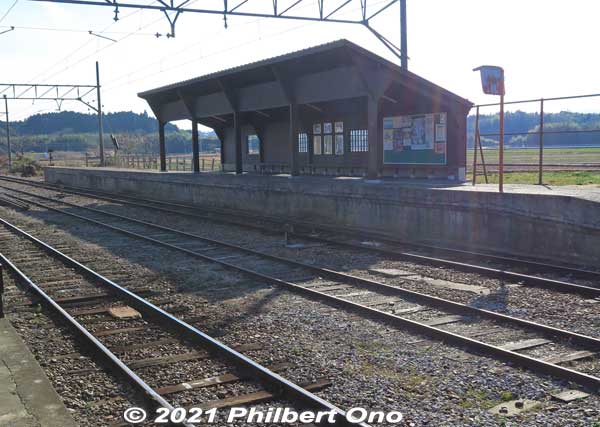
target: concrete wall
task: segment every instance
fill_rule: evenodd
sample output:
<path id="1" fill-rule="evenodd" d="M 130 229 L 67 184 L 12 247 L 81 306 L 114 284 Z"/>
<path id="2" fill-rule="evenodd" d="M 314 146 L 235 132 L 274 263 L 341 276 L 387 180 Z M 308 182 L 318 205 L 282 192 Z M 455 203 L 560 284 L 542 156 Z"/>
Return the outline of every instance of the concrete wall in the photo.
<path id="1" fill-rule="evenodd" d="M 200 206 L 213 206 L 273 215 L 287 216 L 324 223 L 362 228 L 416 241 L 481 250 L 492 250 L 535 258 L 597 266 L 600 259 L 600 203 L 568 196 L 532 194 L 501 194 L 491 192 L 409 186 L 397 182 L 369 183 L 359 179 L 329 179 L 310 177 L 274 177 L 252 175 L 171 173 L 141 172 L 93 169 L 61 168 L 46 168 L 45 175 L 47 182 L 194 204 Z"/>

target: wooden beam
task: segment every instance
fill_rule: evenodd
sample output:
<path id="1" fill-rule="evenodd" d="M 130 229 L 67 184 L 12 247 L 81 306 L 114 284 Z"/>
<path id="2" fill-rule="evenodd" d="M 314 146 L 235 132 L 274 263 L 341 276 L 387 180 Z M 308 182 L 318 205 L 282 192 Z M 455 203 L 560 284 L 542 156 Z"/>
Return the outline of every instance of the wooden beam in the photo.
<path id="1" fill-rule="evenodd" d="M 229 104 L 232 111 L 234 112 L 239 110 L 239 102 L 238 95 L 237 91 L 230 86 L 226 80 L 222 79 L 217 79 L 217 82 L 220 89 L 224 94 Z"/>
<path id="2" fill-rule="evenodd" d="M 225 132 L 224 128 L 213 128 L 214 131 L 218 138 L 220 142 L 220 161 L 222 165 L 225 163 L 225 154 L 224 150 L 225 136 Z"/>
<path id="3" fill-rule="evenodd" d="M 309 108 L 310 108 L 318 112 L 323 113 L 324 110 L 321 108 L 312 104 L 308 103 L 307 104 L 303 104 L 305 105 Z"/>
<path id="4" fill-rule="evenodd" d="M 382 145 L 382 140 L 380 143 L 379 132 L 379 102 L 370 97 L 367 97 L 367 118 L 368 140 L 368 179 L 375 179 L 379 178 L 380 169 L 379 154 L 379 146 Z"/>
<path id="5" fill-rule="evenodd" d="M 240 113 L 236 111 L 233 113 L 234 119 L 234 123 L 235 145 L 235 170 L 236 174 L 243 174 L 243 164 L 242 157 L 243 153 L 242 148 L 243 144 L 242 144 L 241 121 Z"/>
<path id="6" fill-rule="evenodd" d="M 298 122 L 298 106 L 294 104 L 290 104 L 289 109 L 289 127 L 288 144 L 290 151 L 290 171 L 292 176 L 296 176 L 299 175 L 298 154 L 298 135 L 297 137 L 299 127 Z"/>
<path id="7" fill-rule="evenodd" d="M 193 173 L 200 173 L 200 157 L 199 148 L 198 125 L 198 121 L 194 119 L 192 121 L 192 148 L 193 158 L 192 162 L 193 166 Z"/>
<path id="8" fill-rule="evenodd" d="M 188 97 L 184 96 L 181 90 L 177 90 L 177 93 L 179 97 L 183 103 L 185 107 L 185 108 L 189 115 L 191 120 L 197 119 L 197 118 L 194 112 L 194 104 L 192 99 Z"/>
<path id="9" fill-rule="evenodd" d="M 293 82 L 287 77 L 284 74 L 280 68 L 275 66 L 271 66 L 270 68 L 276 80 L 280 86 L 288 104 L 295 104 L 295 94 L 293 88 Z"/>
<path id="10" fill-rule="evenodd" d="M 258 110 L 253 111 L 257 114 L 258 114 L 266 118 L 271 118 L 271 115 L 268 114 Z"/>
<path id="11" fill-rule="evenodd" d="M 166 165 L 166 154 L 165 131 L 165 125 L 167 124 L 161 121 L 159 124 L 159 141 L 160 163 L 160 172 L 167 172 Z"/>

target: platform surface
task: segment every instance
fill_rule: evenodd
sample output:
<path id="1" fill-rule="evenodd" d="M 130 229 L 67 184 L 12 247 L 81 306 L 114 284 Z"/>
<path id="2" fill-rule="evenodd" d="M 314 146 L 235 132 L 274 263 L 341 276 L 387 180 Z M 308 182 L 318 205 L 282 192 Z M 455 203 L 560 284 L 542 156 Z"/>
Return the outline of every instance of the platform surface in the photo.
<path id="1" fill-rule="evenodd" d="M 417 189 L 443 190 L 494 193 L 498 193 L 498 184 L 478 184 L 474 186 L 469 182 L 461 182 L 445 180 L 425 179 L 398 179 L 386 178 L 375 180 L 370 180 L 360 177 L 309 176 L 305 175 L 293 177 L 287 174 L 277 174 L 269 175 L 249 173 L 238 175 L 232 172 L 203 172 L 196 174 L 189 171 L 174 171 L 162 172 L 152 169 L 133 169 L 104 167 L 91 170 L 146 174 L 150 173 L 162 175 L 171 180 L 184 180 L 188 182 L 212 176 L 229 176 L 233 179 L 247 179 L 249 184 L 258 183 L 264 180 L 283 181 L 291 179 L 298 182 L 321 184 L 346 182 L 351 185 L 360 183 Z M 504 184 L 504 194 L 524 194 L 572 197 L 600 203 L 600 185 L 574 185 L 562 186 L 523 184 Z M 58 169 L 76 169 L 88 170 L 92 168 L 62 167 Z"/>
<path id="2" fill-rule="evenodd" d="M 0 319 L 0 427 L 77 427 L 76 423 L 71 416 L 36 360 L 7 319 Z"/>
<path id="3" fill-rule="evenodd" d="M 531 185 L 507 185 L 505 193 L 499 193 L 496 185 L 479 185 L 474 187 L 468 183 L 436 180 L 385 179 L 375 180 L 345 177 L 270 175 L 221 173 L 161 172 L 111 168 L 71 168 L 51 167 L 44 170 L 46 182 L 50 183 L 192 205 L 200 208 L 217 208 L 257 215 L 270 216 L 358 231 L 366 231 L 397 239 L 430 245 L 453 247 L 466 250 L 491 252 L 514 256 L 532 257 L 536 260 L 566 263 L 580 266 L 597 265 L 600 258 L 600 187 L 555 187 Z"/>

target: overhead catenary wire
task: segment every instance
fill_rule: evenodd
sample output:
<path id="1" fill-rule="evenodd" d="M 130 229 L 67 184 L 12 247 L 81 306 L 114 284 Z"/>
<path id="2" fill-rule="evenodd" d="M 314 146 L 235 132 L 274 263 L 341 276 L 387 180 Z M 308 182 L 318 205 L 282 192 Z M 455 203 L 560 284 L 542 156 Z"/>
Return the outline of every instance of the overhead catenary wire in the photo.
<path id="1" fill-rule="evenodd" d="M 124 74 L 119 77 L 111 79 L 105 86 L 105 93 L 127 85 L 137 80 L 154 76 L 198 61 L 207 58 L 242 47 L 259 40 L 267 39 L 313 25 L 317 25 L 321 22 L 309 22 L 278 32 L 265 35 L 260 33 L 257 37 L 251 40 L 247 40 L 239 44 L 222 49 L 207 55 L 201 55 L 195 58 L 159 71 L 144 75 L 140 77 L 132 78 L 133 75 L 145 71 L 151 66 L 162 62 L 167 59 L 184 52 L 197 46 L 206 43 L 203 41 L 197 42 L 178 51 L 165 56 L 146 64 L 134 71 Z M 265 21 L 266 18 L 260 18 L 246 22 L 241 25 L 247 25 Z M 345 15 L 361 10 L 355 7 L 340 14 Z M 382 0 L 377 2 L 372 3 L 372 6 L 387 3 L 389 0 Z M 127 81 L 114 86 L 114 83 L 129 77 Z M 297 9 L 306 9 L 312 5 L 306 5 Z M 226 32 L 231 30 L 222 30 Z"/>
<path id="2" fill-rule="evenodd" d="M 41 81 L 41 83 L 47 82 L 48 80 L 57 75 L 62 73 L 104 50 L 116 44 L 114 41 L 113 43 L 96 50 L 92 53 L 84 57 L 62 69 L 53 73 Z M 50 67 L 29 81 L 34 81 L 38 79 L 57 65 L 65 61 L 76 53 L 95 41 L 96 40 L 89 40 L 77 48 L 72 52 L 58 61 Z M 125 32 L 126 35 L 118 40 L 117 42 L 125 39 L 159 21 L 157 20 L 144 27 L 130 32 Z M 25 109 L 18 111 L 16 116 L 22 116 L 27 114 L 27 113 L 32 107 L 30 106 Z M 97 33 L 99 34 L 103 34 L 111 27 L 117 23 L 113 22 Z M 141 12 L 139 11 L 135 11 L 126 15 L 117 22 L 124 21 L 122 20 Z M 158 0 L 154 0 L 150 4 L 156 3 Z"/>
<path id="3" fill-rule="evenodd" d="M 0 19 L 0 24 L 5 19 L 17 4 L 19 1 L 20 0 L 15 0 L 13 3 L 4 14 Z"/>
<path id="4" fill-rule="evenodd" d="M 84 43 L 43 71 L 34 76 L 30 81 L 34 81 L 42 77 L 48 72 L 53 69 L 58 65 L 66 61 L 74 55 L 89 45 L 96 41 L 93 39 L 89 39 Z M 141 13 L 141 11 L 137 10 L 124 16 L 117 21 L 113 21 L 102 30 L 97 33 L 101 34 L 104 33 L 110 28 L 118 23 L 123 21 L 128 18 L 136 14 Z M 75 64 L 71 64 L 71 65 L 63 69 L 59 72 L 55 73 L 48 77 L 43 80 L 42 83 L 47 81 L 56 75 L 65 71 Z M 155 0 L 148 4 L 154 4 L 159 0 Z"/>
<path id="5" fill-rule="evenodd" d="M 84 29 L 65 28 L 53 27 L 47 27 L 25 26 L 0 26 L 0 28 L 13 28 L 17 30 L 48 31 L 53 32 L 83 33 L 89 33 L 90 30 Z M 124 34 L 128 34 L 128 31 L 107 31 L 103 30 L 99 31 L 92 31 L 97 34 L 115 35 Z M 156 33 L 148 32 L 134 34 L 137 36 L 151 36 L 156 37 Z"/>
<path id="6" fill-rule="evenodd" d="M 202 41 L 187 46 L 180 50 L 153 61 L 136 70 L 125 73 L 119 77 L 104 81 L 103 87 L 103 91 L 113 91 L 134 81 L 150 77 L 185 66 L 203 59 L 218 55 L 218 54 L 238 49 L 256 41 L 271 38 L 309 26 L 318 24 L 318 22 L 299 25 L 282 31 L 265 35 L 264 33 L 252 40 L 243 42 L 212 53 L 200 55 L 199 57 L 168 67 L 159 71 L 137 77 L 131 77 L 146 71 L 150 66 L 164 61 L 182 52 L 192 49 L 206 42 Z M 141 26 L 136 30 L 129 32 L 112 32 L 106 31 L 115 23 L 112 23 L 104 29 L 101 33 L 108 34 L 126 34 L 122 37 L 117 39 L 117 43 L 111 43 L 91 53 L 80 58 L 75 62 L 53 73 L 44 80 L 47 80 L 76 66 L 87 59 L 132 36 L 138 34 L 143 30 L 163 19 L 162 17 L 144 26 Z M 253 20 L 242 23 L 241 26 L 251 25 L 266 20 L 262 18 Z M 63 59 L 67 59 L 92 42 L 89 41 Z M 141 14 L 141 10 L 138 10 L 122 18 L 124 19 L 137 13 Z M 344 14 L 348 14 L 358 10 L 358 8 L 347 10 Z M 372 3 L 373 6 L 387 2 L 387 0 Z M 124 83 L 115 84 L 123 79 L 127 79 Z M 193 0 L 190 4 L 194 3 L 199 0 Z M 50 69 L 55 67 L 56 63 Z"/>

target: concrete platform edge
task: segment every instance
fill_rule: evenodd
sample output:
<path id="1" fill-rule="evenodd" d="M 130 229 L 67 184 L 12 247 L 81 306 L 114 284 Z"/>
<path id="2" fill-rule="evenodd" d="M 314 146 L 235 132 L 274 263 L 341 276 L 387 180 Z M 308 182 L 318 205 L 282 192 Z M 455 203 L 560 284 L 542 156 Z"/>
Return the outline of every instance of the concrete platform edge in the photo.
<path id="1" fill-rule="evenodd" d="M 7 318 L 0 319 L 0 426 L 21 427 L 77 427 L 78 425 L 74 420 L 33 355 L 22 340 Z"/>

